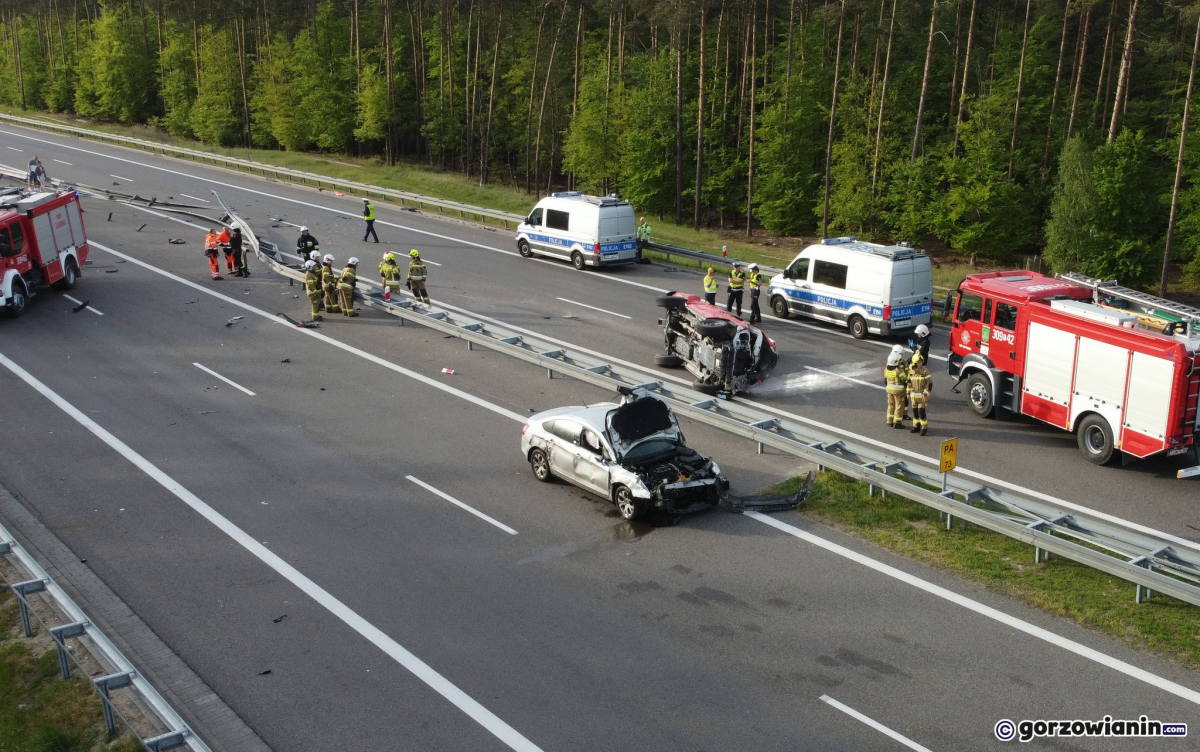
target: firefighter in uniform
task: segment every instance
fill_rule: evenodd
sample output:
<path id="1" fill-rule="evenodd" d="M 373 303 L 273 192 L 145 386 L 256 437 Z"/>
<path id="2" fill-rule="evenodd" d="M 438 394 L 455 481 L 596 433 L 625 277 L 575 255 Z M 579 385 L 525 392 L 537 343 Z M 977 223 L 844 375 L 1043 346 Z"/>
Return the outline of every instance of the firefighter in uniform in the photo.
<path id="1" fill-rule="evenodd" d="M 373 236 L 375 244 L 380 242 L 373 226 L 375 219 L 375 211 L 373 205 L 368 198 L 363 198 L 364 209 L 363 214 L 366 225 L 366 231 L 363 238 L 363 242 L 367 241 L 368 236 Z"/>
<path id="2" fill-rule="evenodd" d="M 742 306 L 743 292 L 746 279 L 746 274 L 742 271 L 740 261 L 734 261 L 732 270 L 728 279 L 728 289 L 727 312 L 732 312 L 735 302 L 737 307 L 737 316 L 742 316 Z"/>
<path id="3" fill-rule="evenodd" d="M 921 355 L 923 361 L 928 362 L 931 341 L 929 327 L 923 324 L 917 326 L 908 341 L 909 348 Z"/>
<path id="4" fill-rule="evenodd" d="M 650 240 L 651 232 L 651 228 L 644 216 L 640 218 L 640 222 L 636 229 L 637 253 L 638 261 L 642 260 L 644 247 Z"/>
<path id="5" fill-rule="evenodd" d="M 718 284 L 715 277 L 715 268 L 709 267 L 706 275 L 703 280 L 704 294 L 705 303 L 715 305 L 716 295 L 718 291 Z"/>
<path id="6" fill-rule="evenodd" d="M 396 262 L 395 254 L 389 252 L 384 255 L 379 267 L 379 272 L 381 277 L 384 290 L 384 300 L 390 300 L 392 294 L 397 293 L 400 285 L 401 271 Z"/>
<path id="7" fill-rule="evenodd" d="M 305 261 L 305 288 L 306 294 L 310 301 L 312 310 L 310 318 L 314 321 L 319 321 L 323 318 L 320 312 L 322 301 L 322 290 L 321 273 L 316 263 L 312 259 Z"/>
<path id="8" fill-rule="evenodd" d="M 751 263 L 749 267 L 749 273 L 746 279 L 750 289 L 750 296 L 751 306 L 749 323 L 761 323 L 762 319 L 760 307 L 760 297 L 762 285 L 765 283 L 765 276 L 758 271 L 759 267 L 756 263 Z"/>
<path id="9" fill-rule="evenodd" d="M 926 409 L 931 397 L 932 387 L 932 376 L 920 354 L 916 352 L 912 358 L 912 364 L 909 370 L 908 389 L 909 401 L 913 409 L 913 427 L 910 432 L 915 433 L 919 432 L 923 436 L 927 434 L 928 422 Z"/>
<path id="10" fill-rule="evenodd" d="M 232 249 L 230 243 L 231 237 L 227 228 L 222 228 L 218 236 L 218 247 L 223 253 L 225 262 L 226 270 L 232 277 L 236 270 L 233 262 Z"/>
<path id="11" fill-rule="evenodd" d="M 319 241 L 312 235 L 311 235 L 307 226 L 300 227 L 301 233 L 298 239 L 296 245 L 301 265 L 303 265 L 304 260 L 311 257 L 311 253 L 315 251 L 319 251 Z"/>
<path id="12" fill-rule="evenodd" d="M 233 258 L 236 271 L 234 276 L 243 277 L 249 277 L 250 273 L 243 254 L 243 238 L 239 224 L 235 222 L 231 226 L 231 231 L 229 239 L 229 245 Z"/>
<path id="13" fill-rule="evenodd" d="M 897 344 L 889 354 L 884 375 L 887 398 L 887 426 L 895 428 L 903 428 L 903 422 L 906 418 L 907 408 L 908 374 L 903 355 L 903 349 Z"/>
<path id="14" fill-rule="evenodd" d="M 321 270 L 322 288 L 325 295 L 324 307 L 326 312 L 333 314 L 341 311 L 340 305 L 338 299 L 337 277 L 332 268 L 332 263 L 334 259 L 333 255 L 326 254 L 323 258 L 323 262 Z"/>
<path id="15" fill-rule="evenodd" d="M 341 311 L 344 316 L 354 317 L 360 315 L 353 309 L 353 298 L 356 285 L 356 268 L 359 262 L 358 257 L 351 257 L 338 278 L 337 286 L 341 301 Z"/>
<path id="16" fill-rule="evenodd" d="M 430 304 L 430 299 L 426 290 L 427 268 L 420 258 L 419 253 L 416 249 L 412 249 L 409 254 L 411 258 L 407 278 L 414 300 Z"/>
<path id="17" fill-rule="evenodd" d="M 208 260 L 213 280 L 220 280 L 218 260 L 218 235 L 215 229 L 209 229 L 206 235 L 205 240 L 204 252 Z"/>

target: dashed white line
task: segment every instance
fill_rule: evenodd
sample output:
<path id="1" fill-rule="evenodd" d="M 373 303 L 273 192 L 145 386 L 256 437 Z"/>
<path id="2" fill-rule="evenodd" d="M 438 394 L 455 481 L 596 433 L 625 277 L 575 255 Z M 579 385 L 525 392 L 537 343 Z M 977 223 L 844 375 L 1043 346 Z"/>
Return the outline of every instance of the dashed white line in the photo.
<path id="1" fill-rule="evenodd" d="M 56 159 L 53 159 L 54 162 L 68 166 L 73 166 L 73 164 L 71 163 Z"/>
<path id="2" fill-rule="evenodd" d="M 870 727 L 899 742 L 905 746 L 917 752 L 931 752 L 929 749 L 915 742 L 842 703 L 826 695 L 822 695 L 819 699 Z"/>
<path id="3" fill-rule="evenodd" d="M 406 475 L 406 479 L 415 484 L 442 498 L 487 522 L 512 535 L 517 535 L 518 531 L 481 512 L 432 486 L 411 475 Z"/>
<path id="4" fill-rule="evenodd" d="M 63 297 L 76 304 L 77 305 L 83 305 L 83 301 L 81 301 L 69 295 L 63 294 Z M 98 315 L 103 316 L 104 314 L 96 309 L 88 305 L 86 309 Z"/>
<path id="5" fill-rule="evenodd" d="M 245 393 L 251 396 L 255 396 L 254 392 L 240 385 L 224 376 L 205 366 L 199 363 L 193 362 L 193 365 L 203 371 L 223 381 Z"/>
<path id="6" fill-rule="evenodd" d="M 560 297 L 556 297 L 557 300 L 586 308 L 625 319 L 631 319 L 631 316 L 626 315 L 600 308 L 576 301 Z"/>
<path id="7" fill-rule="evenodd" d="M 106 444 L 273 570 L 283 577 L 446 699 L 509 747 L 518 752 L 541 752 L 540 748 L 419 658 L 232 522 L 47 386 L 1 353 L 0 363 L 28 384 Z"/>
<path id="8" fill-rule="evenodd" d="M 134 182 L 133 179 L 126 178 L 115 174 L 110 174 L 110 177 L 112 177 L 129 182 Z"/>
<path id="9" fill-rule="evenodd" d="M 882 390 L 887 388 L 885 387 L 842 374 L 805 365 L 805 369 L 808 370 L 846 380 L 865 386 Z"/>
<path id="10" fill-rule="evenodd" d="M 23 152 L 23 150 L 14 147 L 8 146 L 7 147 L 8 149 L 20 152 Z"/>
<path id="11" fill-rule="evenodd" d="M 181 196 L 206 203 L 211 203 L 209 200 L 183 193 L 180 193 Z"/>

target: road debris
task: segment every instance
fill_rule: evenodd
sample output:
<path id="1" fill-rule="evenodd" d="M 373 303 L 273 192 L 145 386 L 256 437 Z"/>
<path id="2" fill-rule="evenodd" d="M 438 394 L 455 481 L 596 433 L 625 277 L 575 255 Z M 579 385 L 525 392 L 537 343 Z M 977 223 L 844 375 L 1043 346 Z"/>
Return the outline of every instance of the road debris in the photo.
<path id="1" fill-rule="evenodd" d="M 77 313 L 87 308 L 91 300 L 86 300 L 77 306 L 72 309 L 72 313 Z"/>
<path id="2" fill-rule="evenodd" d="M 285 619 L 287 618 L 287 614 L 284 614 L 277 618 L 273 619 L 273 623 L 280 623 Z"/>
<path id="3" fill-rule="evenodd" d="M 168 241 L 171 244 L 179 245 L 186 244 L 186 240 L 179 238 L 169 238 Z"/>
<path id="4" fill-rule="evenodd" d="M 290 363 L 291 361 L 291 359 L 290 358 L 286 358 L 282 360 L 281 363 Z"/>
<path id="5" fill-rule="evenodd" d="M 219 412 L 220 411 L 215 410 L 212 410 L 208 411 L 201 411 L 197 414 L 201 415 L 212 414 Z"/>
<path id="6" fill-rule="evenodd" d="M 454 369 L 452 369 L 448 368 L 445 368 L 441 369 L 443 374 L 452 375 L 456 374 Z"/>
<path id="7" fill-rule="evenodd" d="M 227 321 L 225 325 L 227 327 L 231 327 L 236 324 L 240 322 L 245 316 L 236 316 Z"/>
<path id="8" fill-rule="evenodd" d="M 312 329 L 319 328 L 317 324 L 312 320 L 298 321 L 283 313 L 277 313 L 277 315 L 298 328 Z M 290 362 L 290 359 L 286 359 L 281 362 Z"/>

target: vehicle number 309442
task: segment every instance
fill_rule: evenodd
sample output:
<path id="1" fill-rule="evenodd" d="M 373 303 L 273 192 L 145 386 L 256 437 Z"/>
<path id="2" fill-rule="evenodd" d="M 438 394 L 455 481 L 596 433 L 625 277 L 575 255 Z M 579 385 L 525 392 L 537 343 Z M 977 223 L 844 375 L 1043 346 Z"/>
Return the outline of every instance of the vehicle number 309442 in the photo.
<path id="1" fill-rule="evenodd" d="M 1001 331 L 994 328 L 991 332 L 991 339 L 995 341 L 1006 343 L 1011 345 L 1015 343 L 1015 337 L 1013 333 Z"/>

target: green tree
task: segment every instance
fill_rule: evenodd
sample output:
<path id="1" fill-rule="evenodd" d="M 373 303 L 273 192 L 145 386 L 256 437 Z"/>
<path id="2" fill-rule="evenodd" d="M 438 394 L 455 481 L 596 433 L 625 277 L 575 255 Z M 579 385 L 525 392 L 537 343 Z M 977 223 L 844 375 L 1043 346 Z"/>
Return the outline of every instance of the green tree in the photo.
<path id="1" fill-rule="evenodd" d="M 165 112 L 160 124 L 173 135 L 188 138 L 194 135 L 191 120 L 192 107 L 197 97 L 193 45 L 191 34 L 174 21 L 168 21 L 164 26 L 165 43 L 161 57 L 162 72 L 160 85 Z"/>
<path id="2" fill-rule="evenodd" d="M 243 129 L 240 82 L 235 46 L 231 31 L 227 28 L 219 29 L 204 29 L 200 48 L 201 78 L 203 84 L 191 107 L 188 121 L 197 138 L 208 143 L 230 146 L 236 145 L 242 141 Z"/>
<path id="3" fill-rule="evenodd" d="M 78 114 L 126 123 L 145 123 L 153 114 L 156 61 L 143 41 L 140 19 L 135 19 L 130 8 L 120 5 L 101 5 L 101 12 L 92 27 L 92 36 L 81 51 L 78 83 L 75 94 L 75 110 Z"/>

